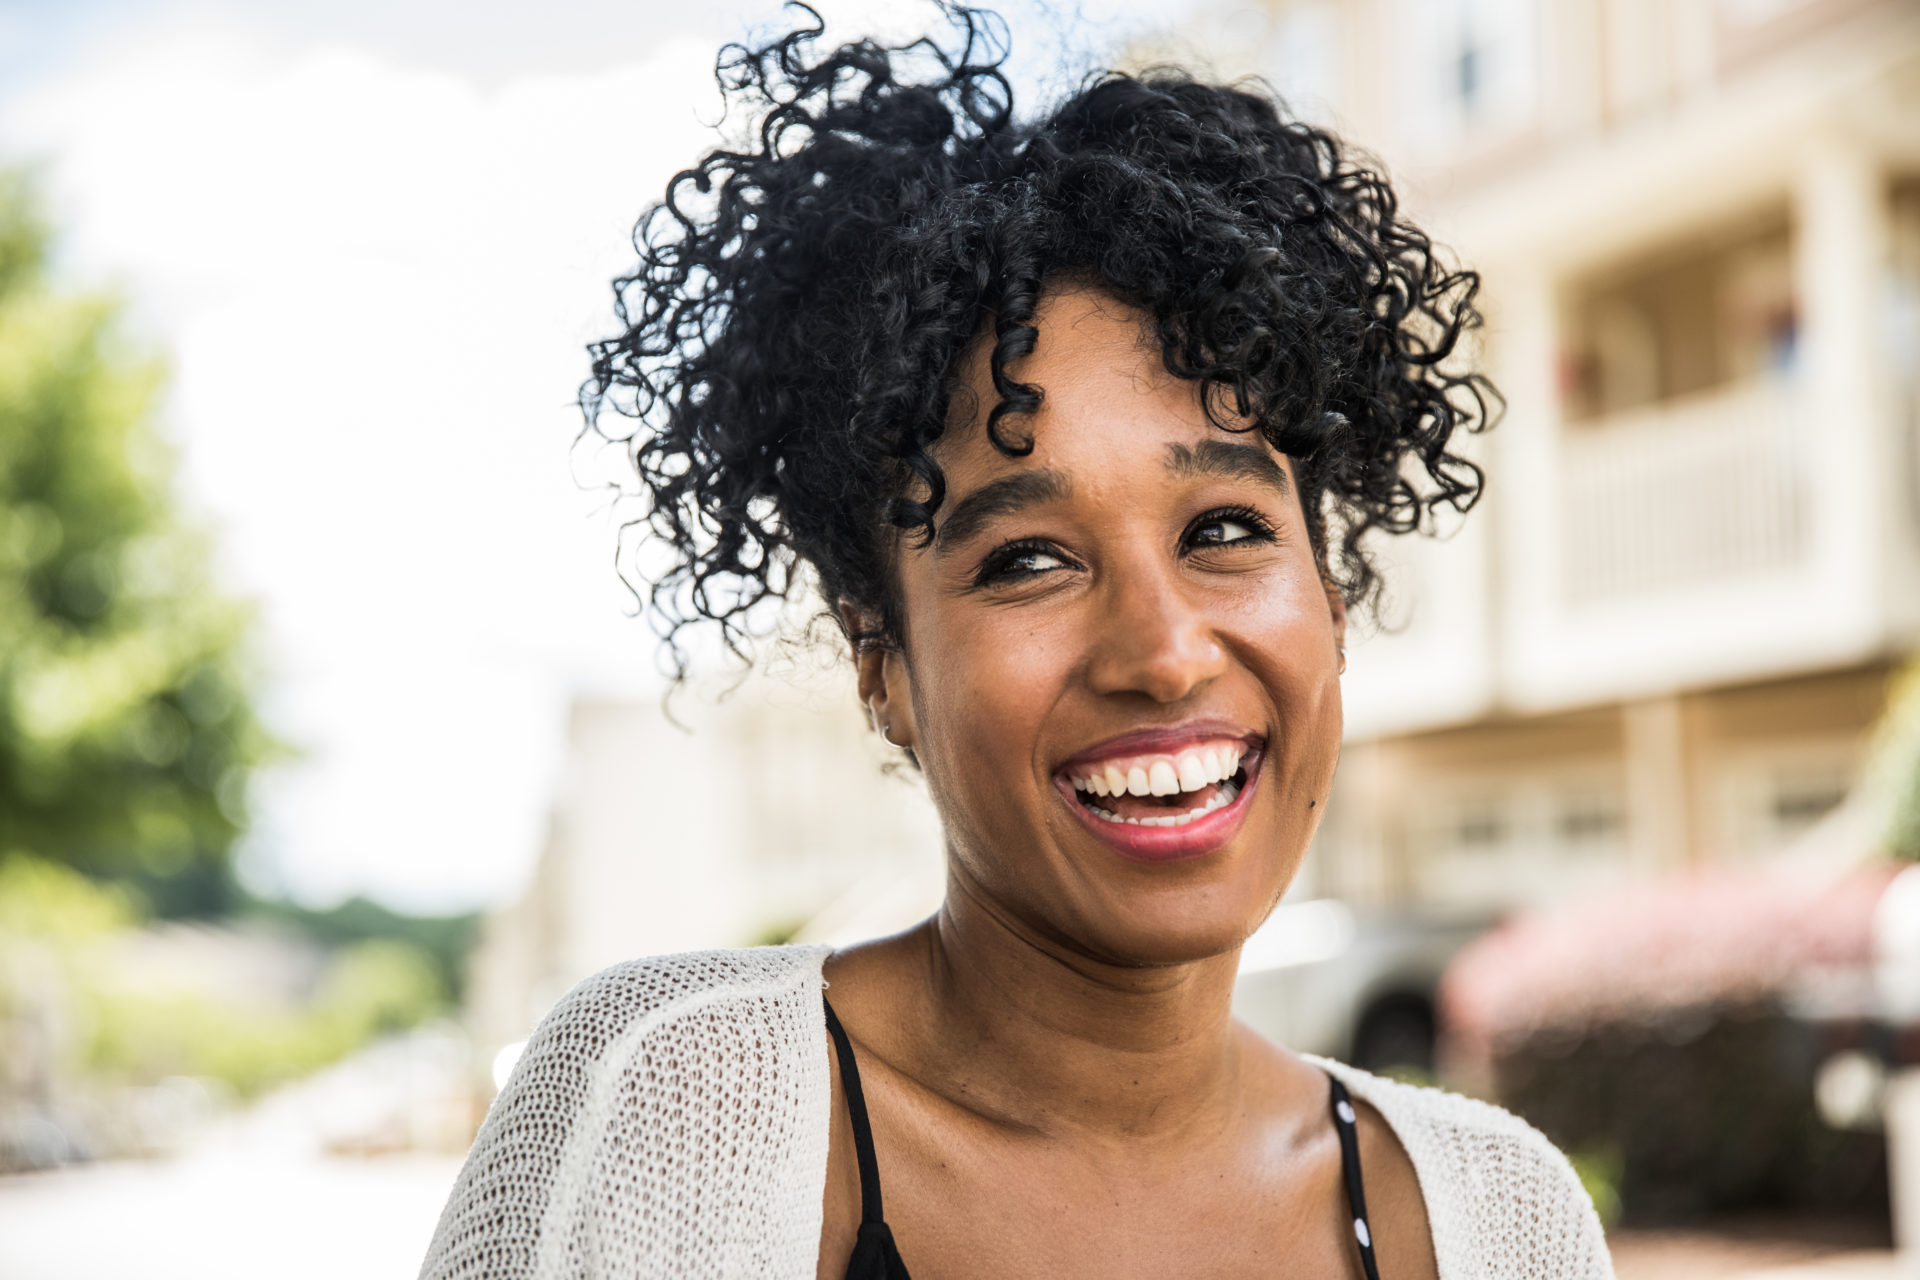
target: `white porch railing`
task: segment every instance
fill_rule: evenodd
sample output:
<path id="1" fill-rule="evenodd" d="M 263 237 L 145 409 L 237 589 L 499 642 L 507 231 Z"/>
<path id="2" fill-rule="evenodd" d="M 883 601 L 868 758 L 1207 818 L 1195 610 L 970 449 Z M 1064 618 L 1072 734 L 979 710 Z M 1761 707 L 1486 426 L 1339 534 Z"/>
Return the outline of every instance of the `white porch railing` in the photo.
<path id="1" fill-rule="evenodd" d="M 1790 382 L 1769 380 L 1565 429 L 1561 441 L 1561 492 L 1565 503 L 1561 574 L 1564 598 L 1569 606 L 1610 602 L 1694 584 L 1791 567 L 1806 550 L 1808 493 L 1794 431 L 1812 425 L 1796 422 Z"/>

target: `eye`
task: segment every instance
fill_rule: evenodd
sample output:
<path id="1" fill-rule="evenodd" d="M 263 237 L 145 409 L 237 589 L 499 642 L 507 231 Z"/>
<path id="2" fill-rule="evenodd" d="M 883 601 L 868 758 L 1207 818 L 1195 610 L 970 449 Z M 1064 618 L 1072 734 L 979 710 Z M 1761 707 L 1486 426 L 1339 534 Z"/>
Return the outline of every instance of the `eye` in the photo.
<path id="1" fill-rule="evenodd" d="M 1271 542 L 1274 538 L 1273 528 L 1258 513 L 1246 508 L 1232 508 L 1208 512 L 1190 526 L 1186 541 L 1188 547 L 1214 547 Z"/>
<path id="2" fill-rule="evenodd" d="M 1015 582 L 1070 567 L 1070 562 L 1052 546 L 1044 542 L 1024 541 L 1008 544 L 996 549 L 984 560 L 975 576 L 975 585 L 982 586 Z"/>

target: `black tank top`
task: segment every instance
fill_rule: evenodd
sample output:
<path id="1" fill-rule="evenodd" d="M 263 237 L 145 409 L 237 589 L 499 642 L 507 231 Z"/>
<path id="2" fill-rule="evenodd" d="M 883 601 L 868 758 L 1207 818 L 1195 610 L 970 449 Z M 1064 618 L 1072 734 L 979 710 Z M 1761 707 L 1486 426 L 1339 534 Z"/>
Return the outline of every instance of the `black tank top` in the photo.
<path id="1" fill-rule="evenodd" d="M 909 1280 L 909 1275 L 883 1216 L 880 1182 L 869 1120 L 852 1047 L 829 1002 L 825 1008 L 826 1023 L 835 1045 L 847 1107 L 853 1130 L 861 1186 L 862 1217 L 846 1280 Z M 1354 1111 L 1347 1091 L 1339 1079 L 1328 1073 L 1331 1085 L 1330 1104 L 1342 1152 L 1343 1175 L 1353 1222 L 1353 1229 L 1366 1280 L 1380 1280 L 1365 1208 Z"/>

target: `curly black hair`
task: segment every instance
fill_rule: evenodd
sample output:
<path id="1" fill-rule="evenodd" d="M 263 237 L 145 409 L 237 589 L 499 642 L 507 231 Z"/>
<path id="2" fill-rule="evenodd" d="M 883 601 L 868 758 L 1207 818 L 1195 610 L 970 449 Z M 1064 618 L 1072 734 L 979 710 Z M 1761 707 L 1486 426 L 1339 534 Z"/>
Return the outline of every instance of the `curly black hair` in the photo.
<path id="1" fill-rule="evenodd" d="M 1047 115 L 1024 122 L 1013 113 L 1005 28 L 993 14 L 940 0 L 949 35 L 892 47 L 869 39 L 821 51 L 819 14 L 802 4 L 805 25 L 765 44 L 726 46 L 716 67 L 723 89 L 758 121 L 749 143 L 715 150 L 674 178 L 634 231 L 639 266 L 614 284 L 621 335 L 595 344 L 581 402 L 589 429 L 628 447 L 648 504 L 642 520 L 671 553 L 671 565 L 641 585 L 677 677 L 687 672 L 681 629 L 707 619 L 737 653 L 810 568 L 827 603 L 847 602 L 873 623 L 850 639 L 897 645 L 901 632 L 890 564 L 899 537 L 930 537 L 946 485 L 928 450 L 947 427 L 959 358 L 991 329 L 989 438 L 1009 456 L 1031 449 L 1018 424 L 1043 395 L 1015 373 L 1036 344 L 1035 309 L 1050 283 L 1087 281 L 1149 316 L 1168 372 L 1199 384 L 1209 416 L 1226 429 L 1257 429 L 1292 461 L 1317 560 L 1350 606 L 1373 603 L 1381 584 L 1363 543 L 1370 531 L 1415 531 L 1442 504 L 1464 512 L 1481 494 L 1483 473 L 1450 447 L 1456 431 L 1484 428 L 1498 397 L 1480 374 L 1456 368 L 1464 334 L 1479 323 L 1476 273 L 1445 266 L 1426 234 L 1401 217 L 1389 183 L 1324 130 L 1288 118 L 1258 86 L 1217 86 L 1172 69 L 1094 75 Z M 633 429 L 608 433 L 609 412 Z"/>

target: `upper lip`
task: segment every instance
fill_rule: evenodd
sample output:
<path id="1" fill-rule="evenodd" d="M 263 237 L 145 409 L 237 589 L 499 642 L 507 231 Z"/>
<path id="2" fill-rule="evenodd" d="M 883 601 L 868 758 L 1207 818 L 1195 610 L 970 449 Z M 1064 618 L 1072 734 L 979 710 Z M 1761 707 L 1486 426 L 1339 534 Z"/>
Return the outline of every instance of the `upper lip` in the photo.
<path id="1" fill-rule="evenodd" d="M 1115 757 L 1158 753 L 1175 754 L 1182 748 L 1202 742 L 1231 738 L 1243 741 L 1253 748 L 1262 743 L 1261 735 L 1248 730 L 1244 726 L 1221 720 L 1203 720 L 1169 726 L 1141 729 L 1107 739 L 1074 755 L 1062 763 L 1055 772 L 1069 771 L 1076 766 L 1089 765 Z"/>

